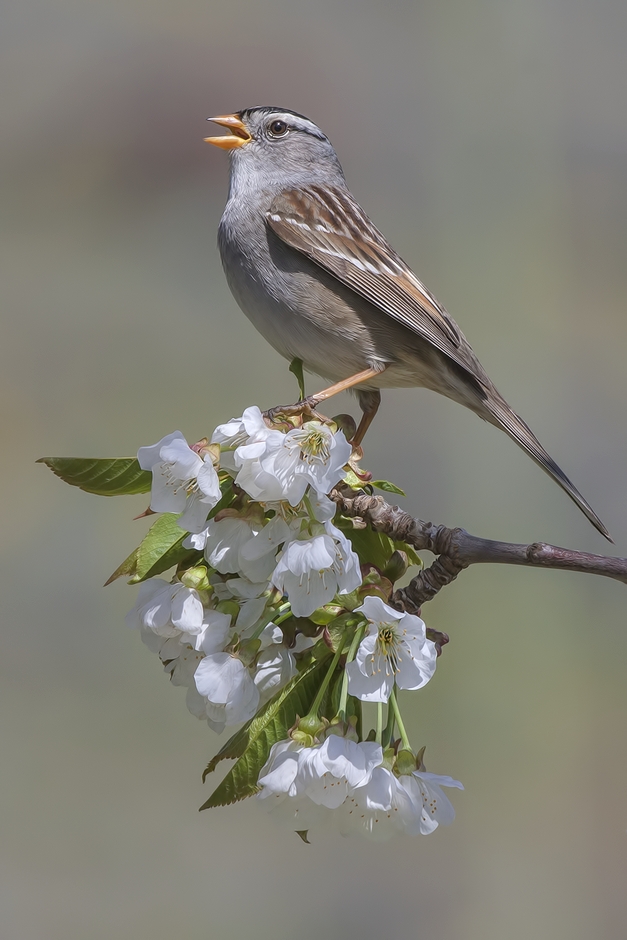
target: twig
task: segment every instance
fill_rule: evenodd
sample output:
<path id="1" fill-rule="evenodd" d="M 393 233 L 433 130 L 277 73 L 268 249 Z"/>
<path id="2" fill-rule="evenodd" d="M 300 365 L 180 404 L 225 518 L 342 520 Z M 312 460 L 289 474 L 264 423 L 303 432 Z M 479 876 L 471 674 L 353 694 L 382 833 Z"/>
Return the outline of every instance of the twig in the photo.
<path id="1" fill-rule="evenodd" d="M 365 494 L 354 495 L 354 491 L 347 488 L 336 488 L 330 496 L 338 505 L 345 516 L 362 519 L 394 540 L 402 540 L 419 550 L 427 550 L 438 556 L 431 566 L 423 570 L 404 588 L 397 590 L 392 597 L 392 603 L 399 609 L 413 613 L 455 579 L 461 571 L 473 564 L 482 563 L 508 564 L 585 572 L 611 578 L 627 584 L 627 559 L 579 552 L 540 542 L 525 545 L 485 539 L 471 535 L 463 529 L 440 526 L 414 518 L 397 506 L 391 506 L 382 497 Z"/>

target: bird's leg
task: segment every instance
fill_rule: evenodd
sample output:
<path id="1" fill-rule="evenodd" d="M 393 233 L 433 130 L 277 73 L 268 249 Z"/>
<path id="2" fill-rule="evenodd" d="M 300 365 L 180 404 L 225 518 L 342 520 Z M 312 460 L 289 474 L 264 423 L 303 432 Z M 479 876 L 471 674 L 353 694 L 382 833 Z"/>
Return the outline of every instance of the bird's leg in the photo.
<path id="1" fill-rule="evenodd" d="M 315 411 L 319 403 L 353 387 L 376 377 L 381 374 L 381 369 L 369 368 L 316 393 L 292 405 L 282 406 L 277 406 L 265 412 L 264 416 L 268 421 L 273 422 L 281 415 L 289 417 L 303 415 L 321 420 L 326 420 Z"/>
<path id="2" fill-rule="evenodd" d="M 358 392 L 359 403 L 363 413 L 360 423 L 354 436 L 351 442 L 354 448 L 360 446 L 363 439 L 379 408 L 381 400 L 381 392 L 378 390 L 362 390 Z"/>

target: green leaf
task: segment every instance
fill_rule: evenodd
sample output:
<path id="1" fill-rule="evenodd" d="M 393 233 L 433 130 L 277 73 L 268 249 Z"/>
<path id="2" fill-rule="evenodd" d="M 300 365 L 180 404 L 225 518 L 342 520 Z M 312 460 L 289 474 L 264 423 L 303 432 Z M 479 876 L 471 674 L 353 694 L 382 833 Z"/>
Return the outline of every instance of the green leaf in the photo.
<path id="1" fill-rule="evenodd" d="M 303 369 L 303 360 L 294 357 L 289 367 L 289 371 L 296 377 L 298 383 L 300 398 L 301 401 L 306 398 L 305 389 Z"/>
<path id="2" fill-rule="evenodd" d="M 329 655 L 322 660 L 313 662 L 295 677 L 264 706 L 253 719 L 232 737 L 209 763 L 203 775 L 203 781 L 221 760 L 239 758 L 200 810 L 231 804 L 252 795 L 258 791 L 257 780 L 261 769 L 266 762 L 272 745 L 287 738 L 289 729 L 295 722 L 297 715 L 302 717 L 308 713 L 320 684 L 319 670 L 328 665 Z"/>
<path id="3" fill-rule="evenodd" d="M 405 552 L 408 559 L 409 565 L 423 568 L 424 564 L 420 556 L 418 555 L 413 547 L 407 543 L 401 540 L 393 542 L 394 549 Z"/>
<path id="4" fill-rule="evenodd" d="M 188 556 L 190 560 L 195 560 L 200 554 L 194 549 L 183 548 L 182 543 L 188 533 L 182 530 L 177 522 L 178 515 L 170 513 L 161 514 L 150 529 L 138 548 L 135 569 L 129 583 L 137 583 L 165 571 Z"/>
<path id="5" fill-rule="evenodd" d="M 354 490 L 358 491 L 359 490 L 363 489 L 364 484 L 350 467 L 343 478 L 343 482 Z"/>
<path id="6" fill-rule="evenodd" d="M 365 528 L 354 528 L 351 520 L 341 516 L 336 523 L 350 541 L 362 564 L 371 563 L 381 570 L 386 566 L 394 549 L 394 543 L 383 533 L 377 532 L 369 526 Z"/>
<path id="7" fill-rule="evenodd" d="M 37 461 L 46 465 L 59 477 L 67 483 L 92 494 L 108 496 L 141 494 L 149 492 L 151 487 L 151 473 L 141 469 L 136 458 L 80 458 L 44 457 Z"/>
<path id="8" fill-rule="evenodd" d="M 386 492 L 402 496 L 406 496 L 406 493 L 401 488 L 390 482 L 385 480 L 372 480 L 368 485 Z"/>
<path id="9" fill-rule="evenodd" d="M 167 513 L 159 516 L 141 543 L 122 563 L 105 583 L 105 587 L 120 577 L 129 576 L 132 585 L 156 576 L 176 565 L 188 567 L 197 563 L 202 557 L 202 553 L 194 549 L 185 548 L 182 544 L 188 533 L 182 530 L 177 523 L 178 515 Z M 222 498 L 209 514 L 210 519 L 233 501 L 234 495 L 231 477 L 222 482 Z"/>
<path id="10" fill-rule="evenodd" d="M 137 547 L 118 567 L 107 580 L 103 586 L 107 586 L 119 578 L 127 576 L 133 576 L 136 572 L 137 558 L 139 549 Z"/>

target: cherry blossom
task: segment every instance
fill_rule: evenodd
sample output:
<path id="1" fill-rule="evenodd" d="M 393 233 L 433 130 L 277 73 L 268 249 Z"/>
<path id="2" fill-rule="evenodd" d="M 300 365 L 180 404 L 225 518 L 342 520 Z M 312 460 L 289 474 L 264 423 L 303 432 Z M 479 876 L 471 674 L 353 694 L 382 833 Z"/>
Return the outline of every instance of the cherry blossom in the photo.
<path id="1" fill-rule="evenodd" d="M 159 578 L 152 578 L 140 584 L 137 602 L 126 618 L 127 624 L 132 627 L 144 627 L 161 636 L 172 637 L 181 632 L 196 636 L 202 632 L 204 609 L 198 592 L 178 582 L 169 583 Z"/>
<path id="2" fill-rule="evenodd" d="M 154 445 L 141 447 L 138 452 L 137 458 L 142 469 L 151 470 L 153 475 L 150 506 L 153 511 L 180 513 L 179 525 L 188 532 L 199 532 L 205 524 L 209 510 L 217 504 L 221 497 L 219 479 L 209 453 L 202 458 L 188 444 L 181 432 L 175 431 Z"/>
<path id="3" fill-rule="evenodd" d="M 378 596 L 368 596 L 361 607 L 357 608 L 357 613 L 363 613 L 369 622 L 366 635 L 358 647 L 355 660 L 347 665 L 349 693 L 363 701 L 387 702 L 395 684 L 400 688 L 416 690 L 424 686 L 435 673 L 437 655 L 434 643 L 426 638 L 426 630 L 424 622 L 416 616 L 397 611 L 387 605 Z"/>
<path id="4" fill-rule="evenodd" d="M 271 579 L 273 584 L 289 599 L 295 616 L 308 616 L 315 610 L 332 600 L 335 595 L 349 593 L 361 585 L 360 561 L 343 533 L 331 523 L 326 523 L 321 533 L 310 538 L 291 541 L 284 548 Z"/>

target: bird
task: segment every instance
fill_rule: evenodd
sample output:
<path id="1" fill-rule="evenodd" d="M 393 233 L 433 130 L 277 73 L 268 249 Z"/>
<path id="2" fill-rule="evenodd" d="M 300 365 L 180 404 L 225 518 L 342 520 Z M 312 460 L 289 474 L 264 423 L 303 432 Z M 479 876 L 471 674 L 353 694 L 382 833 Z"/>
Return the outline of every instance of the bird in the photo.
<path id="1" fill-rule="evenodd" d="M 329 381 L 333 384 L 291 408 L 313 407 L 340 391 L 354 389 L 363 414 L 352 443 L 359 446 L 380 405 L 382 388 L 425 387 L 459 403 L 509 435 L 565 491 L 593 525 L 607 540 L 612 541 L 604 524 L 526 424 L 496 389 L 455 321 L 376 228 L 350 192 L 336 152 L 326 134 L 303 114 L 280 107 L 260 106 L 206 119 L 227 130 L 226 134 L 204 138 L 206 142 L 228 152 L 230 159 L 229 196 L 218 227 L 218 245 L 227 282 L 238 305 L 263 337 L 287 360 L 300 360 L 304 369 Z"/>

